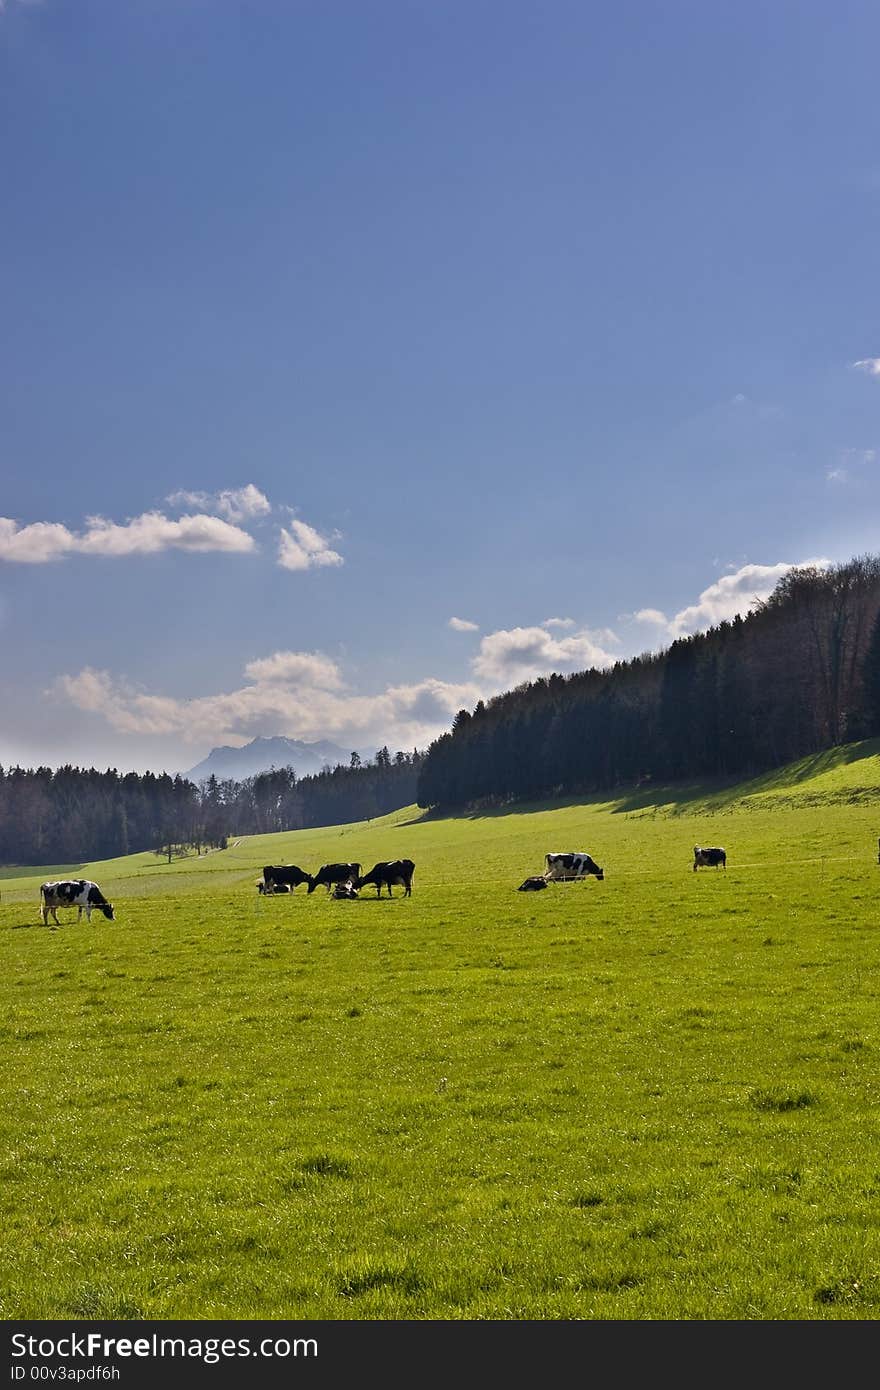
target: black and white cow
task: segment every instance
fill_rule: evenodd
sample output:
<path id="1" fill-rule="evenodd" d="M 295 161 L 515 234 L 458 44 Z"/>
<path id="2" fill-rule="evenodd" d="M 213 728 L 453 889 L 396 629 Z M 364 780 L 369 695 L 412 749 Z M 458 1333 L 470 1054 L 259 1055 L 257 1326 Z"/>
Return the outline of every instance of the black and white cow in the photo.
<path id="1" fill-rule="evenodd" d="M 415 864 L 411 859 L 400 859 L 393 861 L 380 861 L 366 874 L 356 879 L 356 887 L 360 888 L 370 884 L 375 884 L 377 891 L 377 898 L 381 896 L 383 886 L 387 887 L 389 897 L 392 897 L 392 885 L 403 886 L 405 890 L 403 896 L 411 896 L 411 887 Z"/>
<path id="2" fill-rule="evenodd" d="M 526 879 L 519 887 L 517 891 L 538 891 L 547 888 L 548 884 L 547 880 L 542 876 L 533 876 Z"/>
<path id="3" fill-rule="evenodd" d="M 726 852 L 724 848 L 718 847 L 704 847 L 694 846 L 694 860 L 693 869 L 695 873 L 700 866 L 709 866 L 726 868 Z"/>
<path id="4" fill-rule="evenodd" d="M 349 863 L 334 863 L 325 865 L 320 868 L 317 874 L 310 876 L 307 893 L 311 894 L 318 885 L 325 885 L 329 894 L 335 884 L 349 882 L 356 883 L 360 877 L 361 865 L 355 862 Z"/>
<path id="5" fill-rule="evenodd" d="M 332 898 L 339 900 L 350 900 L 358 898 L 358 886 L 353 882 L 348 880 L 343 882 L 338 882 L 332 892 Z"/>
<path id="6" fill-rule="evenodd" d="M 268 887 L 264 878 L 257 881 L 256 886 L 259 894 L 264 895 L 268 895 L 289 894 L 292 890 L 290 884 L 278 883 L 272 881 Z"/>
<path id="7" fill-rule="evenodd" d="M 591 875 L 600 880 L 604 880 L 604 870 L 596 864 L 589 854 L 582 852 L 569 852 L 567 853 L 547 853 L 546 858 L 546 867 L 544 878 L 549 881 L 562 881 L 584 878 Z"/>
<path id="8" fill-rule="evenodd" d="M 299 885 L 303 883 L 311 883 L 311 875 L 296 865 L 284 866 L 270 866 L 263 867 L 263 876 L 264 892 L 269 893 L 288 890 L 292 891 Z M 286 889 L 281 886 L 286 884 Z"/>
<path id="9" fill-rule="evenodd" d="M 83 910 L 90 922 L 92 909 L 99 910 L 108 920 L 115 920 L 113 907 L 106 899 L 97 885 L 92 881 L 81 879 L 44 882 L 40 889 L 41 898 L 40 913 L 42 921 L 46 925 L 50 913 L 56 925 L 60 925 L 57 915 L 57 907 L 77 907 L 77 921 L 81 921 Z"/>

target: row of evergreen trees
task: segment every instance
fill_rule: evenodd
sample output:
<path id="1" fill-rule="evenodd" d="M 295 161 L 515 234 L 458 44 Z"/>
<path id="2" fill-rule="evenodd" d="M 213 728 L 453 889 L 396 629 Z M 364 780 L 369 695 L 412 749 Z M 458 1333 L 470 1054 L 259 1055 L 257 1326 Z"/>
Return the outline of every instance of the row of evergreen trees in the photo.
<path id="1" fill-rule="evenodd" d="M 704 633 L 676 640 L 667 650 L 617 663 L 612 669 L 541 678 L 456 715 L 452 729 L 429 746 L 419 775 L 418 802 L 421 807 L 457 807 L 601 790 L 646 782 L 751 775 L 838 743 L 880 734 L 880 557 L 868 555 L 833 567 L 789 570 L 768 599 L 756 604 L 750 615 L 723 622 Z"/>
<path id="2" fill-rule="evenodd" d="M 264 772 L 240 782 L 212 777 L 197 785 L 179 775 L 107 771 L 74 767 L 0 768 L 0 864 L 66 864 L 113 857 L 151 849 L 168 857 L 209 847 L 224 847 L 229 837 L 344 823 L 385 814 L 415 801 L 421 752 L 392 754 L 384 747 L 371 762 L 362 763 L 356 752 L 349 763 L 298 779 L 292 767 Z"/>

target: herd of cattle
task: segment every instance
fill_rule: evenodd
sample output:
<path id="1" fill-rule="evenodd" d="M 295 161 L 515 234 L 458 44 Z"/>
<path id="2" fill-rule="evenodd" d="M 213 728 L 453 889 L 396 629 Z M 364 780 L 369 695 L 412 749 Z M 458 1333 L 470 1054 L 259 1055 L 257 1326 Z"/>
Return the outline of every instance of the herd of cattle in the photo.
<path id="1" fill-rule="evenodd" d="M 403 886 L 405 897 L 411 896 L 415 865 L 411 858 L 377 862 L 368 873 L 362 875 L 360 862 L 325 864 L 313 875 L 295 865 L 265 866 L 256 886 L 260 894 L 269 895 L 291 893 L 301 884 L 307 884 L 308 895 L 322 885 L 336 899 L 357 899 L 362 888 L 371 885 L 376 886 L 376 896 L 381 898 L 383 886 L 392 898 L 392 886 Z M 78 922 L 84 911 L 88 922 L 94 909 L 110 920 L 115 920 L 114 909 L 95 882 L 83 879 L 47 881 L 40 887 L 40 916 L 45 925 L 50 917 L 60 926 L 57 914 L 58 907 L 76 907 Z M 535 891 L 547 888 L 549 883 L 571 881 L 593 876 L 600 881 L 604 880 L 604 871 L 587 852 L 552 852 L 545 855 L 545 873 L 525 879 L 517 891 Z M 724 848 L 694 846 L 693 872 L 700 867 L 726 868 L 726 852 Z"/>
<path id="2" fill-rule="evenodd" d="M 313 876 L 298 866 L 264 866 L 262 878 L 255 885 L 261 894 L 289 893 L 302 883 L 308 884 L 307 893 L 311 894 L 318 886 L 323 886 L 337 899 L 357 899 L 362 888 L 371 885 L 376 886 L 376 896 L 380 898 L 383 887 L 387 887 L 388 896 L 392 897 L 392 886 L 403 886 L 405 897 L 411 895 L 415 864 L 410 858 L 391 861 L 380 861 L 366 874 L 361 874 L 361 864 L 356 862 L 324 864 Z"/>

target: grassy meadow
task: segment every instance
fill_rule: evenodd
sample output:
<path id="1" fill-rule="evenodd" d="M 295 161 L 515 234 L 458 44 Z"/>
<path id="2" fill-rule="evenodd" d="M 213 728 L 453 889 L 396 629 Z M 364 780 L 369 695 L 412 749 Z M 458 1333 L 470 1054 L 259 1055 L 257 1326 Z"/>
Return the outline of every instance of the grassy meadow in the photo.
<path id="1" fill-rule="evenodd" d="M 164 863 L 151 854 L 51 871 L 95 878 L 116 906 L 117 921 L 62 912 L 60 929 L 39 922 L 37 888 L 47 869 L 6 868 L 0 874 L 0 1027 L 4 1084 L 0 1106 L 0 1316 L 6 1319 L 873 1319 L 880 1316 L 880 744 L 842 748 L 740 787 L 647 788 L 610 800 L 535 806 L 479 816 L 430 819 L 412 807 L 371 823 L 244 839 L 212 854 Z M 404 857 L 416 860 L 412 897 L 332 901 L 323 890 L 265 899 L 254 888 L 262 865 Z M 607 876 L 518 894 L 518 883 L 542 870 L 545 851 L 589 851 Z M 692 872 L 694 844 L 725 846 L 729 868 Z"/>

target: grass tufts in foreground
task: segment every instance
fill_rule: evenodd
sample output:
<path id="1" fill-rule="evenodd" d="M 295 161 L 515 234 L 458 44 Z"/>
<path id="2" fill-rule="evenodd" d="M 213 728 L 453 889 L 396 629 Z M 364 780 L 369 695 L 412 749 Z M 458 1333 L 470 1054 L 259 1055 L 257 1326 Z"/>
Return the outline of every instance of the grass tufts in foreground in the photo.
<path id="1" fill-rule="evenodd" d="M 694 801 L 625 810 L 620 801 L 525 808 L 491 816 L 423 820 L 414 808 L 372 824 L 254 839 L 201 861 L 162 866 L 141 855 L 90 870 L 117 903 L 117 921 L 42 926 L 31 875 L 8 876 L 0 906 L 0 1015 L 5 1081 L 0 1109 L 0 1218 L 5 1240 L 0 1315 L 7 1319 L 327 1318 L 332 1319 L 867 1319 L 880 1317 L 880 1127 L 876 1065 L 880 986 L 880 806 L 862 796 L 816 804 L 816 780 L 789 781 L 782 804 Z M 259 898 L 253 885 L 261 864 L 406 856 L 417 861 L 412 897 L 339 903 L 322 894 Z M 586 849 L 606 868 L 606 879 L 516 893 L 549 850 Z M 725 844 L 728 870 L 691 872 L 693 844 Z M 816 775 L 870 778 L 864 759 Z"/>

